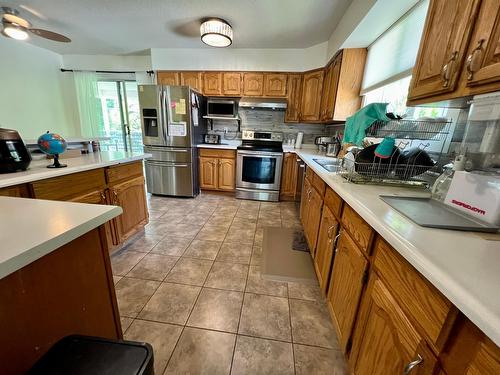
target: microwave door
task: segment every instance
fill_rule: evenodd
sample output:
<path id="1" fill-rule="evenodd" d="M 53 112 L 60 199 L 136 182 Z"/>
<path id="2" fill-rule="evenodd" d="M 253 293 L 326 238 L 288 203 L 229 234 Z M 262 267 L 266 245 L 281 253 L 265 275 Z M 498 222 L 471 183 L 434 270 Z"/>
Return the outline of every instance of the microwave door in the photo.
<path id="1" fill-rule="evenodd" d="M 167 146 L 180 147 L 191 147 L 191 124 L 189 91 L 188 87 L 182 86 L 166 86 L 165 104 L 167 116 L 166 132 L 167 138 Z"/>

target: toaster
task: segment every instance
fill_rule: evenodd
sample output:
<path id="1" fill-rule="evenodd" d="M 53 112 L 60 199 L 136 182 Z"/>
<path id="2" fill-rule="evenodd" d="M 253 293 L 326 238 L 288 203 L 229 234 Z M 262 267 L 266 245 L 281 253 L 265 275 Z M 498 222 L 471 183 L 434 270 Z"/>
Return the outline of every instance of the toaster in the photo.
<path id="1" fill-rule="evenodd" d="M 205 134 L 204 137 L 204 143 L 209 144 L 219 144 L 220 142 L 220 135 L 216 134 Z"/>
<path id="2" fill-rule="evenodd" d="M 14 172 L 20 170 L 26 170 L 30 164 L 32 159 L 28 150 L 17 131 L 10 129 L 0 128 L 0 173 L 5 173 Z"/>

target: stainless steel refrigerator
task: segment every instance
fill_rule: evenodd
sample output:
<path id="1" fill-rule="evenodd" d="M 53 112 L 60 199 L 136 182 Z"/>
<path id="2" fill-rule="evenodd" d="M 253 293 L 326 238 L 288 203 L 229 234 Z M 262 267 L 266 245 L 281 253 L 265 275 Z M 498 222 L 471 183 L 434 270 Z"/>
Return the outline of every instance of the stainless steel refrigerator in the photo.
<path id="1" fill-rule="evenodd" d="M 163 195 L 193 197 L 199 194 L 197 143 L 202 143 L 203 135 L 206 131 L 206 121 L 202 116 L 206 102 L 204 97 L 186 86 L 139 85 L 138 89 L 143 137 L 144 151 L 153 155 L 150 159 L 145 159 L 145 170 L 148 193 Z"/>

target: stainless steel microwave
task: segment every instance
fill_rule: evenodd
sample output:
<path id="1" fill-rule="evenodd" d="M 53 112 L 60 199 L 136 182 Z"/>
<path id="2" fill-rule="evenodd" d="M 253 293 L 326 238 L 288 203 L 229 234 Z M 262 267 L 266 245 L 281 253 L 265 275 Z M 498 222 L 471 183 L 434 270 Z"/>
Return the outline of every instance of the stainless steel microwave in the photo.
<path id="1" fill-rule="evenodd" d="M 228 118 L 238 118 L 238 103 L 237 99 L 229 99 L 209 98 L 207 101 L 207 112 L 206 116 L 209 118 L 215 118 L 219 117 Z"/>

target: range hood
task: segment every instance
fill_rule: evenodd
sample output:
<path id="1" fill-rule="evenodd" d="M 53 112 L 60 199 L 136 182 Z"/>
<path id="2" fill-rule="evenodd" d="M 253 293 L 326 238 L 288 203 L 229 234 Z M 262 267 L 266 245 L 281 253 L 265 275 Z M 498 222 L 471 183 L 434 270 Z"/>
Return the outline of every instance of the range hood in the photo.
<path id="1" fill-rule="evenodd" d="M 245 108 L 275 110 L 280 110 L 284 111 L 287 107 L 287 102 L 285 98 L 266 98 L 242 97 L 239 102 L 239 108 Z"/>

